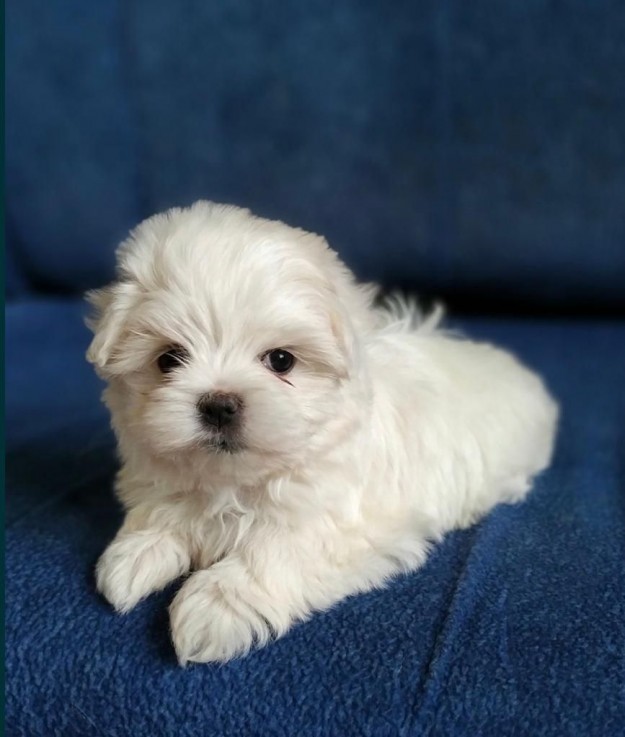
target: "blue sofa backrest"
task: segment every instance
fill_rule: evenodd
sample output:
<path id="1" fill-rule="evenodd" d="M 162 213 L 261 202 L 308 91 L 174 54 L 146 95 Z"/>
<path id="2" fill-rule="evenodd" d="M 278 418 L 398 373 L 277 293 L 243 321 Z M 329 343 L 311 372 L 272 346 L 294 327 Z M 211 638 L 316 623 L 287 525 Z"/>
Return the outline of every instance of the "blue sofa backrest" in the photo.
<path id="1" fill-rule="evenodd" d="M 106 281 L 113 275 L 113 248 L 128 228 L 153 211 L 203 198 L 247 205 L 260 213 L 324 233 L 359 276 L 482 302 L 567 306 L 583 303 L 622 307 L 625 299 L 625 5 L 619 0 L 570 0 L 566 3 L 526 0 L 389 2 L 385 0 L 306 2 L 119 0 L 8 0 L 6 9 L 7 57 L 7 204 L 14 260 L 31 285 L 74 292 Z"/>

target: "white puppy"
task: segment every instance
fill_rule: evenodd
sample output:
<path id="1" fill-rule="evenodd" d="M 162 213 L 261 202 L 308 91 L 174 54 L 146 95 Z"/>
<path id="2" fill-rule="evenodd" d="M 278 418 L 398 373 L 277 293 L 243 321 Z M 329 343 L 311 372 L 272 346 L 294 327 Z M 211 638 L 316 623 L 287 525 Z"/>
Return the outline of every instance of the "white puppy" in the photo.
<path id="1" fill-rule="evenodd" d="M 97 565 L 97 587 L 119 612 L 127 612 L 144 597 L 192 570 L 170 607 L 172 637 L 179 661 L 225 661 L 286 632 L 295 623 L 351 594 L 383 585 L 395 573 L 416 569 L 425 560 L 429 544 L 453 528 L 468 526 L 498 503 L 522 500 L 536 474 L 549 464 L 558 410 L 539 378 L 502 350 L 447 335 L 436 328 L 437 317 L 422 322 L 416 310 L 397 301 L 384 309 L 373 307 L 374 288 L 358 284 L 322 237 L 253 216 L 248 210 L 200 202 L 187 209 L 175 209 L 142 222 L 119 249 L 117 282 L 89 296 L 97 312 L 91 324 L 95 334 L 87 356 L 108 383 L 105 393 L 123 461 L 116 488 L 127 513 L 123 526 Z"/>

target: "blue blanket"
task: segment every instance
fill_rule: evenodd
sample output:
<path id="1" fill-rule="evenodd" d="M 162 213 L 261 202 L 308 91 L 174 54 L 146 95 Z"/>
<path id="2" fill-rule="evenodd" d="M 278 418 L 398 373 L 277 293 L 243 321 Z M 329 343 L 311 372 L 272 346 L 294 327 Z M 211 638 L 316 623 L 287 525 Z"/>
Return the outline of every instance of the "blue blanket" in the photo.
<path id="1" fill-rule="evenodd" d="M 105 413 L 97 398 L 101 387 L 82 357 L 88 340 L 78 301 L 33 300 L 10 305 L 7 314 L 7 691 L 7 733 L 13 737 L 133 735 L 333 736 L 506 735 L 600 737 L 625 734 L 625 323 L 549 321 L 473 320 L 462 323 L 472 334 L 493 339 L 513 349 L 546 377 L 564 410 L 555 461 L 524 505 L 500 507 L 477 526 L 448 536 L 434 551 L 422 570 L 393 580 L 387 589 L 352 598 L 300 625 L 277 643 L 224 666 L 177 666 L 169 640 L 166 608 L 176 587 L 150 598 L 125 617 L 115 615 L 94 590 L 93 566 L 122 518 L 110 488 L 115 466 L 114 449 Z"/>

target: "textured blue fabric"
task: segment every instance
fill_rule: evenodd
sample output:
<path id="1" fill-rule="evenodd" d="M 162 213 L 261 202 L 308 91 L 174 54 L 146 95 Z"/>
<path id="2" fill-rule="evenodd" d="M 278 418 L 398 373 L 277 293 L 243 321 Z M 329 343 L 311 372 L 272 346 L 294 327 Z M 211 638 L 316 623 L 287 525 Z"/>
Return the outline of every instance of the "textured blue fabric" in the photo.
<path id="1" fill-rule="evenodd" d="M 4 273 L 5 297 L 12 299 L 26 291 L 27 287 L 22 269 L 17 265 L 15 257 L 15 252 L 11 246 L 6 244 L 4 254 Z"/>
<path id="2" fill-rule="evenodd" d="M 625 726 L 625 519 L 625 323 L 474 320 L 463 324 L 474 335 L 491 338 L 513 349 L 545 375 L 564 408 L 555 464 L 523 505 L 498 508 L 477 527 L 449 535 L 419 572 L 397 578 L 386 590 L 355 597 L 310 620 L 270 647 L 227 665 L 177 668 L 168 639 L 166 609 L 175 587 L 148 600 L 124 618 L 114 615 L 94 591 L 92 567 L 121 519 L 109 488 L 115 463 L 105 412 L 98 402 L 99 384 L 82 358 L 88 339 L 78 302 L 42 301 L 10 305 L 7 314 L 7 632 L 7 733 L 13 737 L 164 735 L 369 737 L 435 735 L 446 736 L 617 737 Z"/>
<path id="3" fill-rule="evenodd" d="M 625 62 L 625 4 L 620 0 L 524 0 L 421 1 L 351 0 L 283 3 L 253 0 L 174 3 L 163 0 L 47 0 L 7 0 L 7 199 L 33 279 L 54 288 L 77 289 L 105 281 L 111 272 L 113 245 L 130 224 L 156 210 L 202 197 L 249 205 L 258 211 L 324 233 L 360 276 L 498 304 L 513 301 L 521 304 L 625 308 L 625 137 L 625 96 L 622 91 Z"/>
<path id="4" fill-rule="evenodd" d="M 49 2 L 12 0 L 6 4 L 6 207 L 22 252 L 20 260 L 34 284 L 56 289 L 79 289 L 105 281 L 113 274 L 112 251 L 117 242 L 139 218 L 137 180 L 137 134 L 121 56 L 123 35 L 118 2 L 85 3 L 81 0 L 56 0 Z"/>

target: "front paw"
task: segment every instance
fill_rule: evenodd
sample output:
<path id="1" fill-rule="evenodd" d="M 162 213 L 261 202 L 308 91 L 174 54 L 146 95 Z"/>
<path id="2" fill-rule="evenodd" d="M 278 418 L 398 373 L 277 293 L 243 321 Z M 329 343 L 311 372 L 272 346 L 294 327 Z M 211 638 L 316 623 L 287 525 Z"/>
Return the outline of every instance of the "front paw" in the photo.
<path id="1" fill-rule="evenodd" d="M 263 604 L 271 604 L 257 594 L 253 595 L 244 575 L 237 575 L 231 571 L 220 571 L 220 564 L 216 564 L 213 568 L 196 572 L 185 583 L 170 606 L 170 616 L 172 639 L 181 666 L 189 662 L 224 662 L 248 652 L 252 646 L 265 644 L 273 633 L 266 619 L 258 611 L 266 608 Z"/>
<path id="2" fill-rule="evenodd" d="M 151 593 L 160 589 L 189 569 L 190 563 L 189 555 L 180 542 L 168 533 L 156 531 L 140 531 L 120 534 L 106 550 L 98 562 L 96 572 L 97 588 L 119 613 L 126 613 L 142 599 Z"/>

